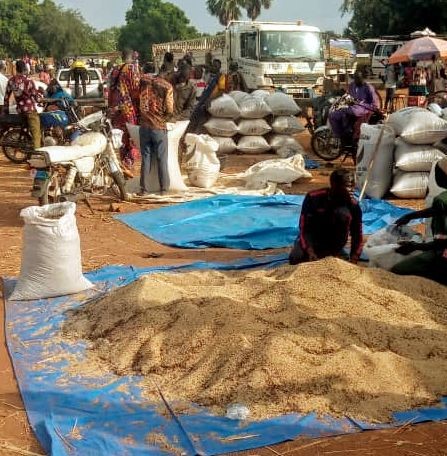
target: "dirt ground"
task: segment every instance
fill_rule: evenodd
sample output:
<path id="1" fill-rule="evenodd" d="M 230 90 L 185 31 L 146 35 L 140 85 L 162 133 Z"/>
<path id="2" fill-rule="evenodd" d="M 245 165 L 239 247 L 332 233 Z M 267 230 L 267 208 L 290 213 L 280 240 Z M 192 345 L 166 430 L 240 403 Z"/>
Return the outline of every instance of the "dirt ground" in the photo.
<path id="1" fill-rule="evenodd" d="M 200 260 L 207 261 L 229 261 L 248 256 L 263 256 L 270 252 L 252 252 L 220 249 L 186 250 L 170 248 L 156 243 L 112 219 L 116 211 L 129 212 L 156 207 L 146 204 L 123 203 L 117 204 L 107 199 L 95 199 L 91 201 L 93 212 L 83 203 L 78 204 L 77 218 L 81 238 L 84 270 L 90 270 L 112 264 L 128 264 L 140 266 L 187 263 Z M 247 455 L 288 455 L 292 456 L 317 455 L 372 455 L 376 456 L 401 455 L 417 455 L 422 456 L 447 455 L 447 422 L 415 426 L 408 425 L 399 429 L 317 440 L 302 439 L 278 446 L 241 453 Z M 0 156 L 0 276 L 16 276 L 20 268 L 21 240 L 22 223 L 18 214 L 22 208 L 35 204 L 29 193 L 32 180 L 26 166 L 15 165 Z M 0 316 L 2 323 L 0 327 L 0 373 L 2 377 L 0 384 L 0 455 L 29 454 L 44 454 L 30 429 L 23 406 L 6 347 L 4 333 L 4 309 L 1 305 Z M 302 193 L 326 185 L 328 176 L 334 167 L 323 167 L 313 173 L 315 179 L 284 189 L 288 193 Z M 256 157 L 235 155 L 227 159 L 225 172 L 242 171 L 252 164 L 269 156 Z M 421 202 L 412 201 L 405 204 L 415 208 L 421 207 Z M 308 135 L 303 133 L 302 143 L 308 148 Z"/>

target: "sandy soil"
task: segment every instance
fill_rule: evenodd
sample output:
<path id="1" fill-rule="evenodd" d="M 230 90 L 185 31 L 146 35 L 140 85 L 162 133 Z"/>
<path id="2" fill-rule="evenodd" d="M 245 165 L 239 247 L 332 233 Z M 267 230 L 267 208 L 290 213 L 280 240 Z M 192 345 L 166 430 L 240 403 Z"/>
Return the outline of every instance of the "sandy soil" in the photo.
<path id="1" fill-rule="evenodd" d="M 78 223 L 81 237 L 84 269 L 89 270 L 112 264 L 130 264 L 140 266 L 186 263 L 199 260 L 228 261 L 247 256 L 262 256 L 269 252 L 251 252 L 219 249 L 191 250 L 174 249 L 160 245 L 135 232 L 112 219 L 115 211 L 130 212 L 155 207 L 150 205 L 126 203 L 115 204 L 110 200 L 91 200 L 93 214 L 85 204 L 78 204 Z M 334 438 L 316 441 L 302 440 L 270 449 L 256 450 L 245 453 L 252 456 L 277 454 L 300 455 L 335 454 L 384 455 L 447 455 L 447 423 L 440 423 L 413 427 L 408 426 L 403 429 L 384 432 L 365 433 L 361 435 Z M 26 167 L 11 164 L 1 155 L 0 160 L 0 276 L 16 276 L 20 268 L 21 236 L 21 221 L 19 215 L 21 209 L 35 203 L 29 195 L 32 180 Z M 0 316 L 2 323 L 0 327 L 0 373 L 2 377 L 0 384 L 0 455 L 21 454 L 12 450 L 12 446 L 40 454 L 44 454 L 30 430 L 5 344 L 4 331 L 4 309 L 1 305 Z M 284 190 L 288 193 L 303 193 L 326 184 L 332 167 L 325 167 L 314 173 L 314 180 Z M 241 171 L 258 161 L 261 157 L 235 155 L 227 160 L 225 172 Z M 405 204 L 417 209 L 422 203 L 413 201 Z M 308 137 L 306 132 L 301 138 L 304 145 L 308 148 Z"/>

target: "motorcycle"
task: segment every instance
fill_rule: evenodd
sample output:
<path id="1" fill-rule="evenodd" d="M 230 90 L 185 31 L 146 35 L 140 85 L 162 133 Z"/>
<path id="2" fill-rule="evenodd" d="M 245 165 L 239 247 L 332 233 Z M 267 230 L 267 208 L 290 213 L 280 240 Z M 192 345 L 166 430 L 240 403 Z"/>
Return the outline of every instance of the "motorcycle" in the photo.
<path id="1" fill-rule="evenodd" d="M 368 124 L 375 125 L 383 121 L 384 117 L 381 111 L 356 100 L 346 93 L 345 95 L 336 97 L 327 97 L 321 101 L 321 106 L 314 116 L 319 125 L 311 131 L 312 136 L 311 141 L 311 146 L 314 153 L 320 158 L 326 161 L 332 161 L 337 159 L 345 153 L 344 159 L 350 156 L 355 160 L 358 144 L 353 138 L 355 119 L 352 115 L 351 125 L 345 133 L 343 138 L 338 138 L 334 136 L 329 121 L 329 116 L 332 111 L 342 109 L 347 109 L 355 105 L 361 106 L 372 112 Z"/>
<path id="2" fill-rule="evenodd" d="M 80 136 L 69 146 L 51 146 L 32 152 L 28 162 L 34 176 L 32 196 L 38 199 L 40 205 L 69 201 L 76 201 L 83 198 L 88 194 L 97 195 L 104 195 L 110 192 L 122 200 L 126 200 L 125 179 L 121 169 L 117 154 L 122 145 L 122 131 L 113 129 L 110 121 L 102 114 L 99 131 L 90 131 Z"/>
<path id="3" fill-rule="evenodd" d="M 58 100 L 48 99 L 44 100 L 45 108 L 56 103 L 59 109 L 55 111 L 46 111 L 39 114 L 40 118 L 42 132 L 43 144 L 45 146 L 68 144 L 72 140 L 73 135 L 76 131 L 79 118 L 75 108 L 67 99 L 63 98 Z M 11 114 L 4 116 L 0 116 L 0 147 L 7 158 L 14 163 L 21 164 L 26 162 L 29 158 L 33 150 L 33 145 L 32 136 L 28 128 L 27 120 L 24 116 L 17 114 Z"/>

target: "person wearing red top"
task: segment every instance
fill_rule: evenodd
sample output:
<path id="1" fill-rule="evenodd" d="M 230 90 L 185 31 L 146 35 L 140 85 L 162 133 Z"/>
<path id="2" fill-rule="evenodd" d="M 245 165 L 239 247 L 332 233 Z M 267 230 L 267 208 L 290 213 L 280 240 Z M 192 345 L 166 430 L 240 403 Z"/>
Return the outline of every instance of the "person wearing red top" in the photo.
<path id="1" fill-rule="evenodd" d="M 123 51 L 123 59 L 124 63 L 120 66 L 113 69 L 109 78 L 109 85 L 108 100 L 109 112 L 114 128 L 120 129 L 124 132 L 123 139 L 123 146 L 121 150 L 121 157 L 123 164 L 127 168 L 123 170 L 128 177 L 132 177 L 131 169 L 135 161 L 135 156 L 126 124 L 138 125 L 139 71 L 137 66 L 133 64 L 133 52 L 129 50 Z"/>
<path id="2" fill-rule="evenodd" d="M 5 95 L 3 111 L 5 115 L 9 115 L 9 106 L 11 95 L 14 95 L 17 107 L 18 114 L 25 116 L 33 139 L 33 145 L 35 149 L 41 148 L 41 134 L 40 119 L 37 110 L 37 103 L 41 97 L 37 89 L 33 80 L 29 79 L 26 75 L 27 70 L 25 62 L 19 60 L 16 64 L 16 75 L 10 78 L 8 82 Z"/>
<path id="3" fill-rule="evenodd" d="M 172 85 L 162 77 L 146 74 L 141 77 L 140 86 L 140 115 L 141 119 L 140 136 L 140 144 L 142 160 L 140 184 L 141 190 L 139 195 L 143 196 L 149 193 L 149 178 L 154 157 L 156 157 L 158 162 L 158 174 L 161 194 L 168 192 L 169 188 L 168 157 L 168 146 L 167 121 L 170 120 L 174 112 L 174 98 Z M 156 70 L 152 67 L 147 65 L 146 71 L 152 73 Z"/>
<path id="4" fill-rule="evenodd" d="M 346 245 L 350 234 L 351 240 L 350 262 L 357 263 L 361 254 L 363 241 L 362 226 L 362 211 L 357 201 L 352 198 L 350 191 L 353 187 L 354 181 L 352 174 L 347 170 L 340 169 L 333 172 L 330 177 L 330 187 L 308 193 L 303 203 L 299 223 L 300 233 L 290 254 L 289 259 L 290 264 L 294 265 L 304 262 L 318 260 L 329 256 L 340 257 L 344 256 L 343 250 Z"/>

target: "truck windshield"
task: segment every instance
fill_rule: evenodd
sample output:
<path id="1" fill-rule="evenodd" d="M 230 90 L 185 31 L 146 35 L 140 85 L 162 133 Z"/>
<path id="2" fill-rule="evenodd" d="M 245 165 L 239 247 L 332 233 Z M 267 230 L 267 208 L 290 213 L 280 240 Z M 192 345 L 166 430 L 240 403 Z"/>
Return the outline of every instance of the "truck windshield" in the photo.
<path id="1" fill-rule="evenodd" d="M 260 34 L 260 59 L 264 61 L 276 61 L 311 60 L 322 60 L 322 52 L 320 34 L 317 32 L 291 31 L 262 31 Z"/>

